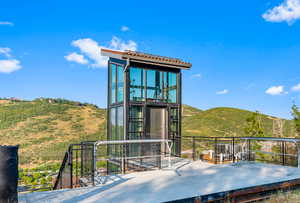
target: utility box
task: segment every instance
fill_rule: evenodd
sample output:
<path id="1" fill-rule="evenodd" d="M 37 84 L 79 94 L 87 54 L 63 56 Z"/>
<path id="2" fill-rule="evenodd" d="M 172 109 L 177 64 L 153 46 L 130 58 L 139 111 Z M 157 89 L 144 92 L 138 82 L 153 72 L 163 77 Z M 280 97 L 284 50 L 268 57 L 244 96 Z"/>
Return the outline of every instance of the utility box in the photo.
<path id="1" fill-rule="evenodd" d="M 18 183 L 18 146 L 0 146 L 0 203 L 14 203 L 18 202 L 18 195 L 17 191 Z"/>

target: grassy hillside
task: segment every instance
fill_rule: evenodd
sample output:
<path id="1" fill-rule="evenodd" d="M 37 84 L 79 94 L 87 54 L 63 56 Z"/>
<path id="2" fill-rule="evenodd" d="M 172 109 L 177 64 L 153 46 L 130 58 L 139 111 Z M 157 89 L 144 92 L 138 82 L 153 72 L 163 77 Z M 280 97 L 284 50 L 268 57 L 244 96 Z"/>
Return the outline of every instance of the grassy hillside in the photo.
<path id="1" fill-rule="evenodd" d="M 61 162 L 64 153 L 70 143 L 77 143 L 84 140 L 94 140 L 105 139 L 106 131 L 106 110 L 89 104 L 85 104 L 59 99 L 40 99 L 32 101 L 16 101 L 0 100 L 0 145 L 20 145 L 20 162 L 22 167 L 31 167 L 46 163 Z M 232 108 L 215 108 L 204 111 L 185 105 L 183 111 L 183 135 L 210 136 L 224 136 L 222 131 L 231 132 L 225 136 L 243 136 L 244 134 L 245 120 L 253 112 Z M 261 120 L 267 136 L 272 136 L 272 120 L 266 116 L 262 116 Z M 285 121 L 285 136 L 291 136 L 292 121 Z"/>
<path id="2" fill-rule="evenodd" d="M 64 153 L 70 143 L 77 143 L 84 140 L 94 140 L 105 139 L 105 110 L 92 105 L 87 105 L 60 99 L 56 100 L 50 99 L 45 99 L 27 102 L 9 101 L 0 103 L 0 145 L 20 145 L 20 162 L 22 167 L 33 167 L 44 163 L 56 161 L 61 162 Z"/>
<path id="3" fill-rule="evenodd" d="M 246 124 L 246 118 L 250 116 L 253 112 L 235 108 L 222 107 L 210 109 L 205 111 L 201 111 L 198 109 L 185 105 L 183 109 L 183 135 L 208 136 L 245 136 L 244 131 Z M 273 120 L 270 118 L 275 118 L 265 115 L 261 115 L 261 123 L 264 129 L 266 136 L 273 136 Z M 284 136 L 293 136 L 293 122 L 289 120 L 284 120 Z"/>

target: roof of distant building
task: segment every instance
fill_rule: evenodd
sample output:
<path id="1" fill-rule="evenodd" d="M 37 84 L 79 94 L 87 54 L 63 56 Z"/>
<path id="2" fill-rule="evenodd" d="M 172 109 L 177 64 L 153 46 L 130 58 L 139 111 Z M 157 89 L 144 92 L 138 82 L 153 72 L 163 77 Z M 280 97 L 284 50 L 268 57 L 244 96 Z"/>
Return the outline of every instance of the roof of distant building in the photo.
<path id="1" fill-rule="evenodd" d="M 103 56 L 107 56 L 112 58 L 123 59 L 129 59 L 129 60 L 134 62 L 151 64 L 175 68 L 184 69 L 190 69 L 192 65 L 192 64 L 181 60 L 177 58 L 168 57 L 150 54 L 140 52 L 125 50 L 127 51 L 119 51 L 107 49 L 101 49 L 101 53 Z"/>

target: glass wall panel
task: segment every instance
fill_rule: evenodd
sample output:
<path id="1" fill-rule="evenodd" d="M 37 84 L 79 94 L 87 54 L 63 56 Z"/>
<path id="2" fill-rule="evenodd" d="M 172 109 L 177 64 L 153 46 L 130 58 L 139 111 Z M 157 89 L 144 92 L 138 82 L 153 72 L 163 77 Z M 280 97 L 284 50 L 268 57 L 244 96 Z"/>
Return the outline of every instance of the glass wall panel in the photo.
<path id="1" fill-rule="evenodd" d="M 160 100 L 163 100 L 163 72 L 157 71 L 156 72 L 156 98 Z"/>
<path id="2" fill-rule="evenodd" d="M 115 140 L 116 138 L 116 110 L 115 108 L 111 108 L 110 111 L 110 130 L 111 140 Z"/>
<path id="3" fill-rule="evenodd" d="M 151 70 L 147 70 L 147 98 L 154 99 L 155 99 L 155 72 L 157 71 Z"/>
<path id="4" fill-rule="evenodd" d="M 171 129 L 170 129 L 172 133 L 173 131 L 174 135 L 177 134 L 178 130 L 178 116 L 179 118 L 178 112 L 178 108 L 171 108 L 171 112 L 170 116 L 171 122 Z"/>
<path id="5" fill-rule="evenodd" d="M 119 140 L 123 140 L 124 138 L 124 126 L 123 117 L 124 119 L 123 114 L 123 106 L 121 106 L 117 108 L 117 139 Z"/>
<path id="6" fill-rule="evenodd" d="M 177 101 L 177 74 L 175 73 L 170 73 L 172 72 L 168 73 L 168 80 L 169 86 L 168 101 L 171 103 L 176 103 Z"/>
<path id="7" fill-rule="evenodd" d="M 132 67 L 130 69 L 130 100 L 133 101 L 143 101 L 145 97 L 144 94 L 144 70 L 140 68 L 136 68 Z"/>
<path id="8" fill-rule="evenodd" d="M 131 106 L 129 109 L 129 125 L 128 134 L 129 138 L 127 139 L 141 139 L 143 138 L 144 128 L 143 108 L 142 106 L 141 106 Z M 138 156 L 141 151 L 141 145 L 139 144 L 131 144 L 129 148 L 129 155 L 132 156 Z"/>
<path id="9" fill-rule="evenodd" d="M 147 99 L 160 100 L 164 99 L 163 98 L 162 96 L 163 90 L 163 73 L 159 71 L 151 70 L 147 70 Z"/>
<path id="10" fill-rule="evenodd" d="M 131 106 L 129 109 L 129 131 L 128 129 L 129 135 L 129 139 L 140 139 L 143 135 L 143 108 L 140 106 Z"/>
<path id="11" fill-rule="evenodd" d="M 110 73 L 110 80 L 111 84 L 110 85 L 110 96 L 111 96 L 110 100 L 111 104 L 114 104 L 116 101 L 115 95 L 116 91 L 115 93 L 116 89 L 116 66 L 115 64 L 111 64 Z"/>
<path id="12" fill-rule="evenodd" d="M 173 154 L 177 156 L 179 147 L 178 149 L 180 143 L 179 138 L 179 109 L 176 107 L 172 107 L 170 110 L 170 127 L 169 132 L 170 138 L 173 142 L 173 146 L 172 151 Z"/>
<path id="13" fill-rule="evenodd" d="M 118 66 L 118 70 L 117 68 L 118 74 L 118 83 L 117 98 L 117 102 L 123 102 L 123 98 L 124 84 L 124 76 L 123 67 L 119 65 Z"/>
<path id="14" fill-rule="evenodd" d="M 163 72 L 163 97 L 164 101 L 168 101 L 168 72 Z"/>
<path id="15" fill-rule="evenodd" d="M 110 136 L 110 140 L 115 140 L 116 138 L 116 110 L 115 108 L 111 108 L 110 111 L 110 117 L 109 126 Z M 109 148 L 109 154 L 110 156 L 114 156 L 115 155 L 116 147 L 114 145 L 110 145 Z"/>
<path id="16" fill-rule="evenodd" d="M 124 136 L 124 131 L 123 112 L 123 107 L 121 106 L 119 107 L 110 109 L 110 123 L 109 127 L 110 133 L 110 140 L 122 140 Z M 110 145 L 109 147 L 110 155 L 117 157 L 120 156 L 121 152 L 121 150 L 120 145 Z"/>

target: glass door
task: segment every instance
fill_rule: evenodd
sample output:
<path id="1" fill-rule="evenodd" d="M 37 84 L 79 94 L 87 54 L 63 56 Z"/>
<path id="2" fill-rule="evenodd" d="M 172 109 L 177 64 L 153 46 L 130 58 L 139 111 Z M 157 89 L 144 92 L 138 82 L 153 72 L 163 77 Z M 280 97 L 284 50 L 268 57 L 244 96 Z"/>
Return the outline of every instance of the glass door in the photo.
<path id="1" fill-rule="evenodd" d="M 146 126 L 147 126 L 146 138 L 149 139 L 167 139 L 167 121 L 168 115 L 167 117 L 167 112 L 166 108 L 158 107 L 148 107 L 147 110 Z"/>
<path id="2" fill-rule="evenodd" d="M 147 107 L 146 116 L 146 139 L 167 139 L 168 137 L 168 128 L 167 130 L 168 124 L 168 118 L 167 109 L 164 107 Z M 161 152 L 165 152 L 165 148 L 167 147 L 163 145 L 165 144 L 162 144 L 159 150 Z M 149 149 L 149 153 L 153 150 L 155 149 Z M 157 153 L 158 152 L 151 152 L 153 153 Z"/>

